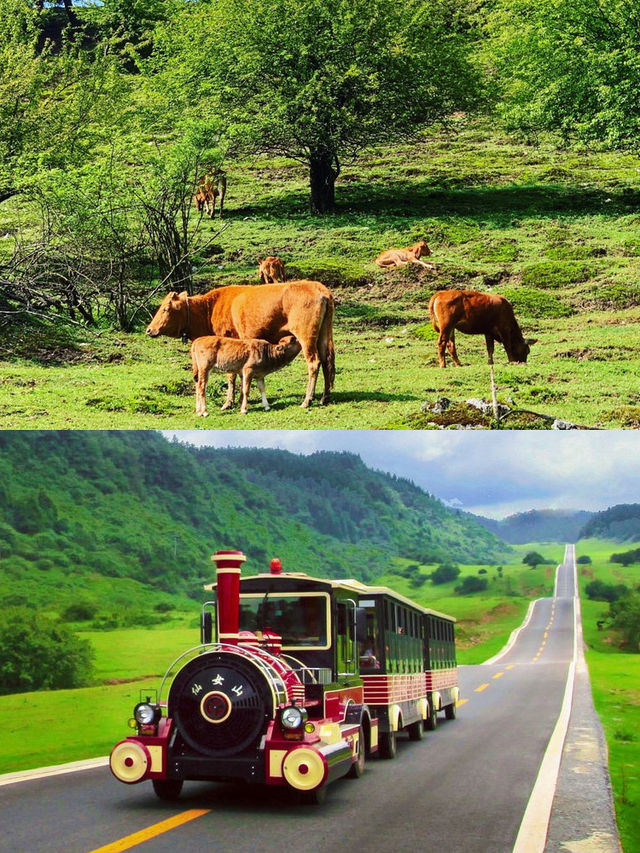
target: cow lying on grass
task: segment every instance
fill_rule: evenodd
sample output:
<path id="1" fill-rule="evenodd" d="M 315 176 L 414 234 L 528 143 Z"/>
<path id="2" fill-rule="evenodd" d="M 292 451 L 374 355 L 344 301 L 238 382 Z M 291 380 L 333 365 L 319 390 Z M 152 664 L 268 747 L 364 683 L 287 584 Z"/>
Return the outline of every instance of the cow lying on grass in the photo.
<path id="1" fill-rule="evenodd" d="M 280 258 L 273 256 L 267 256 L 264 260 L 258 259 L 258 272 L 261 283 L 269 283 L 284 282 L 286 277 L 284 264 Z"/>
<path id="2" fill-rule="evenodd" d="M 446 290 L 435 293 L 429 304 L 429 313 L 434 331 L 439 332 L 438 343 L 439 362 L 441 367 L 446 367 L 445 350 L 448 350 L 453 361 L 457 366 L 461 366 L 455 347 L 455 329 L 467 334 L 483 334 L 485 338 L 489 364 L 493 364 L 494 343 L 496 341 L 504 346 L 509 362 L 526 362 L 531 345 L 535 343 L 535 339 L 525 340 L 516 320 L 511 303 L 502 296 L 470 290 Z"/>
<path id="3" fill-rule="evenodd" d="M 431 256 L 431 251 L 425 241 L 420 241 L 412 246 L 400 249 L 390 249 L 383 252 L 375 259 L 375 263 L 384 269 L 389 269 L 401 267 L 411 263 L 415 263 L 431 270 L 435 269 L 435 265 L 421 260 L 422 256 Z"/>
<path id="4" fill-rule="evenodd" d="M 208 417 L 206 405 L 206 390 L 209 373 L 212 369 L 228 374 L 229 379 L 226 400 L 220 409 L 224 410 L 233 406 L 235 393 L 235 375 L 242 374 L 241 414 L 247 414 L 248 402 L 252 379 L 255 378 L 262 397 L 262 403 L 265 410 L 269 410 L 264 381 L 265 376 L 289 364 L 301 350 L 301 345 L 294 336 L 287 336 L 274 345 L 265 340 L 224 338 L 217 336 L 204 336 L 196 339 L 191 346 L 191 359 L 194 378 L 196 385 L 196 415 Z"/>
<path id="5" fill-rule="evenodd" d="M 335 357 L 332 330 L 334 307 L 333 298 L 329 289 L 319 282 L 302 280 L 279 284 L 255 285 L 231 285 L 190 297 L 185 293 L 170 292 L 164 299 L 146 331 L 149 336 L 165 335 L 193 340 L 204 335 L 217 335 L 231 338 L 262 339 L 275 344 L 286 335 L 294 335 L 300 343 L 308 367 L 308 383 L 302 407 L 307 409 L 313 400 L 319 370 L 322 365 L 324 381 L 322 404 L 328 403 L 335 372 Z"/>

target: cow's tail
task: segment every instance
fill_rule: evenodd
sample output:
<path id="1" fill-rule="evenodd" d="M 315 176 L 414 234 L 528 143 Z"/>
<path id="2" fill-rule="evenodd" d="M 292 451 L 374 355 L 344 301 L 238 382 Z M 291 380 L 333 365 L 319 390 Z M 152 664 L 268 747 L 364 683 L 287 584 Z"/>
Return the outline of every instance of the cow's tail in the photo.
<path id="1" fill-rule="evenodd" d="M 322 363 L 325 367 L 328 387 L 326 390 L 332 389 L 334 385 L 335 375 L 335 353 L 333 339 L 333 327 L 334 305 L 333 297 L 331 294 L 327 297 L 323 297 L 326 301 L 326 306 L 325 315 L 320 329 L 319 342 L 319 352 Z"/>
<path id="2" fill-rule="evenodd" d="M 438 325 L 435 313 L 435 308 L 434 308 L 436 297 L 439 295 L 436 293 L 431 297 L 428 308 L 429 313 L 432 326 L 435 332 L 439 333 L 440 329 Z"/>

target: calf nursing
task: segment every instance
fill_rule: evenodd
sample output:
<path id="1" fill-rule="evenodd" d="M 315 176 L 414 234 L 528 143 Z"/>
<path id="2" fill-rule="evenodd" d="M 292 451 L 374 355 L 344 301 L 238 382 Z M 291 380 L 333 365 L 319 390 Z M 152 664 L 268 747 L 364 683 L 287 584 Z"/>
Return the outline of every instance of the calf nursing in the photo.
<path id="1" fill-rule="evenodd" d="M 196 414 L 204 417 L 208 416 L 206 405 L 206 390 L 209 373 L 212 369 L 228 374 L 228 383 L 227 396 L 221 410 L 229 409 L 234 403 L 236 374 L 242 374 L 241 414 L 247 413 L 251 381 L 255 378 L 262 397 L 262 403 L 265 410 L 269 410 L 264 381 L 265 376 L 289 364 L 301 350 L 301 345 L 294 336 L 288 336 L 281 339 L 278 344 L 271 344 L 267 341 L 258 339 L 238 339 L 216 336 L 201 336 L 194 340 L 191 349 L 191 359 L 194 378 L 196 385 Z"/>

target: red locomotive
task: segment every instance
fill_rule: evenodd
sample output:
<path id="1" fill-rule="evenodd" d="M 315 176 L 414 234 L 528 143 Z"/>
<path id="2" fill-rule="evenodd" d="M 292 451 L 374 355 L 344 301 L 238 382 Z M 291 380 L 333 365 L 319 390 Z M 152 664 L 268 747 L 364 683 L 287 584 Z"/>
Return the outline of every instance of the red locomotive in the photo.
<path id="1" fill-rule="evenodd" d="M 133 711 L 136 734 L 118 743 L 111 752 L 110 768 L 118 780 L 130 784 L 150 779 L 159 798 L 176 799 L 185 780 L 231 780 L 288 787 L 315 801 L 323 799 L 328 783 L 342 776 L 361 776 L 367 756 L 378 751 L 383 758 L 394 758 L 397 733 L 406 730 L 412 740 L 422 739 L 424 729 L 435 728 L 439 710 L 449 718 L 455 717 L 458 694 L 453 618 L 422 607 L 384 587 L 368 586 L 354 580 L 316 579 L 301 573 L 283 573 L 279 560 L 272 560 L 270 573 L 241 579 L 242 551 L 219 551 L 211 557 L 217 563 L 217 583 L 205 588 L 217 591 L 217 600 L 203 605 L 201 644 L 179 656 L 164 677 L 157 702 L 139 702 Z"/>

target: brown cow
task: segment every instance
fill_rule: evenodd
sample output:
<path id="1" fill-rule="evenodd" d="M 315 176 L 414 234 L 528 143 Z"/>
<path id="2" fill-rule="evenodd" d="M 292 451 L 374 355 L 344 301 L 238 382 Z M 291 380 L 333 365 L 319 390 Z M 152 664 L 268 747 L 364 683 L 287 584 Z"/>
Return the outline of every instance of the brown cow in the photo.
<path id="1" fill-rule="evenodd" d="M 204 417 L 208 416 L 206 405 L 206 390 L 209 373 L 211 369 L 233 375 L 242 374 L 241 414 L 247 414 L 249 396 L 252 379 L 255 378 L 261 394 L 264 409 L 269 410 L 264 381 L 265 376 L 289 364 L 301 350 L 301 345 L 294 336 L 288 336 L 282 339 L 275 345 L 263 340 L 252 339 L 244 340 L 214 336 L 203 336 L 196 339 L 191 346 L 191 359 L 196 390 L 196 414 Z M 227 398 L 221 410 L 229 408 L 234 404 L 235 381 L 228 383 Z"/>
<path id="2" fill-rule="evenodd" d="M 280 258 L 273 256 L 267 256 L 264 260 L 258 259 L 258 272 L 261 283 L 269 283 L 284 282 L 286 277 L 284 264 Z"/>
<path id="3" fill-rule="evenodd" d="M 411 263 L 415 263 L 420 265 L 427 269 L 435 270 L 435 265 L 421 260 L 422 256 L 431 256 L 431 251 L 425 241 L 420 241 L 412 246 L 401 249 L 390 249 L 381 253 L 375 260 L 376 264 L 385 269 L 397 268 Z"/>
<path id="4" fill-rule="evenodd" d="M 225 173 L 218 169 L 210 169 L 198 179 L 194 199 L 195 205 L 200 213 L 204 212 L 211 218 L 215 217 L 216 198 L 219 198 L 219 217 L 222 218 L 223 212 L 223 207 L 227 184 Z"/>
<path id="5" fill-rule="evenodd" d="M 455 329 L 467 334 L 484 334 L 486 342 L 489 364 L 493 364 L 494 342 L 503 343 L 509 362 L 526 362 L 531 345 L 535 343 L 535 339 L 525 340 L 517 323 L 511 303 L 502 296 L 470 290 L 445 290 L 435 293 L 429 304 L 429 313 L 434 330 L 439 333 L 438 344 L 439 362 L 441 367 L 446 367 L 445 350 L 449 351 L 452 359 L 457 366 L 461 366 L 455 347 Z"/>
<path id="6" fill-rule="evenodd" d="M 190 297 L 185 293 L 170 292 L 164 299 L 146 331 L 149 336 L 165 335 L 193 340 L 204 335 L 215 335 L 234 338 L 257 338 L 276 343 L 287 334 L 293 334 L 300 342 L 308 369 L 308 384 L 302 407 L 306 408 L 312 403 L 320 365 L 323 371 L 324 386 L 321 402 L 327 404 L 335 374 L 335 356 L 332 332 L 334 305 L 331 291 L 319 282 L 302 280 L 279 284 L 253 285 L 231 285 Z"/>

